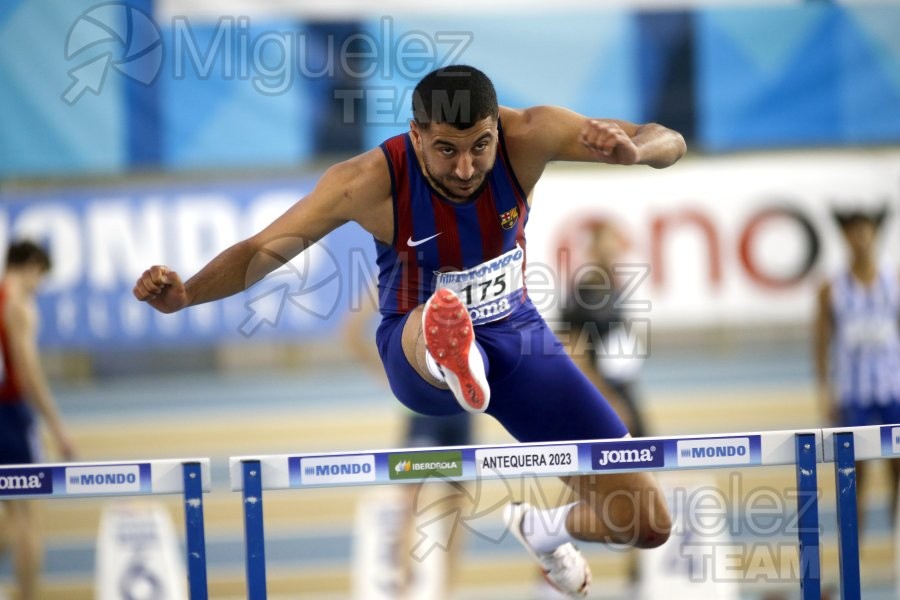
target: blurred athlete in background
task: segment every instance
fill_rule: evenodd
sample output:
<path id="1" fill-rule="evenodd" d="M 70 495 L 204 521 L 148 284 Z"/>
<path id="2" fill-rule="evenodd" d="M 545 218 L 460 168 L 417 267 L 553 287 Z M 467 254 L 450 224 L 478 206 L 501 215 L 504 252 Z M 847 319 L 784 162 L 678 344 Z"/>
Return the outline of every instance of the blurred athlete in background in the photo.
<path id="1" fill-rule="evenodd" d="M 886 209 L 870 210 L 835 211 L 834 215 L 840 228 L 847 250 L 847 262 L 844 268 L 819 288 L 815 338 L 815 363 L 820 407 L 829 425 L 850 427 L 900 423 L 900 336 L 897 331 L 900 320 L 900 277 L 896 268 L 881 264 L 877 255 L 878 232 L 886 215 Z M 867 470 L 865 461 L 856 464 L 858 488 L 859 532 L 864 531 L 864 483 Z M 898 498 L 897 491 L 900 460 L 889 460 L 891 493 L 891 520 L 895 519 Z"/>
<path id="2" fill-rule="evenodd" d="M 2 354 L 0 378 L 0 465 L 37 463 L 43 460 L 39 438 L 38 417 L 42 418 L 62 457 L 68 461 L 74 457 L 74 446 L 63 424 L 42 368 L 37 343 L 39 316 L 35 298 L 38 287 L 51 267 L 50 257 L 42 248 L 29 241 L 17 241 L 8 246 L 5 275 L 0 283 L 0 350 Z M 34 500 L 4 501 L 6 516 L 2 549 L 11 548 L 20 598 L 24 600 L 37 600 L 40 574 L 42 566 L 42 547 Z"/>
<path id="3" fill-rule="evenodd" d="M 648 436 L 641 412 L 637 389 L 637 376 L 643 361 L 642 356 L 617 356 L 610 353 L 616 349 L 629 348 L 640 351 L 638 345 L 617 343 L 616 336 L 628 336 L 626 330 L 628 315 L 624 309 L 626 302 L 616 269 L 625 244 L 621 234 L 610 221 L 592 222 L 587 228 L 586 253 L 585 260 L 574 272 L 580 275 L 571 282 L 566 301 L 560 313 L 562 331 L 560 336 L 573 361 L 597 387 L 615 409 L 633 437 Z"/>

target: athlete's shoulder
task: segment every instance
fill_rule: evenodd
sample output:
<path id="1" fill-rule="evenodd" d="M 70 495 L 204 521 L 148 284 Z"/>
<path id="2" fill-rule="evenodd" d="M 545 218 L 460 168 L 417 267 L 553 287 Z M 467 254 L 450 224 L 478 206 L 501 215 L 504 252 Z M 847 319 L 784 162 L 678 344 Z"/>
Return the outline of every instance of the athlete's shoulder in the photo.
<path id="1" fill-rule="evenodd" d="M 37 305 L 33 298 L 16 294 L 5 294 L 2 309 L 3 325 L 7 331 L 14 332 L 27 332 L 31 331 L 36 327 L 38 316 Z"/>
<path id="2" fill-rule="evenodd" d="M 514 172 L 526 194 L 530 192 L 536 184 L 548 162 L 557 154 L 562 143 L 558 128 L 552 123 L 552 116 L 559 107 L 535 106 L 530 108 L 518 109 L 500 107 L 500 122 L 505 148 Z"/>
<path id="3" fill-rule="evenodd" d="M 391 180 L 386 159 L 380 148 L 375 148 L 333 165 L 324 172 L 315 189 L 304 201 L 312 200 L 328 218 L 357 221 L 379 201 L 390 198 L 391 190 Z"/>
<path id="4" fill-rule="evenodd" d="M 504 136 L 507 141 L 530 141 L 530 138 L 537 138 L 548 114 L 547 107 L 538 106 L 520 109 L 500 106 L 500 120 Z"/>
<path id="5" fill-rule="evenodd" d="M 385 183 L 390 184 L 387 161 L 382 150 L 378 148 L 374 148 L 335 164 L 325 172 L 325 178 L 333 182 L 348 188 L 361 187 L 378 190 L 378 183 Z"/>

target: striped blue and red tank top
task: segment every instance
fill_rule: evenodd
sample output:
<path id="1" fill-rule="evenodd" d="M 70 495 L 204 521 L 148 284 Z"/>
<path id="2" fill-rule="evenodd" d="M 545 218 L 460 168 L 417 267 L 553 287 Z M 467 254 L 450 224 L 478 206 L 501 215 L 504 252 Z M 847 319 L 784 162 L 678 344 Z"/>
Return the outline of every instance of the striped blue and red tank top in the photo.
<path id="1" fill-rule="evenodd" d="M 469 270 L 520 248 L 524 271 L 525 236 L 524 229 L 529 214 L 526 197 L 512 170 L 505 145 L 502 128 L 498 125 L 499 141 L 497 155 L 493 168 L 476 196 L 463 203 L 451 202 L 432 187 L 419 165 L 409 134 L 392 137 L 380 145 L 387 159 L 391 178 L 394 220 L 394 235 L 391 245 L 376 240 L 380 310 L 383 315 L 404 314 L 428 299 L 435 290 L 438 273 Z M 524 287 L 517 302 L 524 302 Z"/>
<path id="2" fill-rule="evenodd" d="M 15 404 L 23 402 L 23 397 L 21 387 L 16 377 L 16 373 L 13 367 L 10 354 L 10 345 L 8 339 L 8 335 L 3 317 L 6 308 L 7 294 L 6 289 L 0 286 L 0 370 L 0 404 Z"/>

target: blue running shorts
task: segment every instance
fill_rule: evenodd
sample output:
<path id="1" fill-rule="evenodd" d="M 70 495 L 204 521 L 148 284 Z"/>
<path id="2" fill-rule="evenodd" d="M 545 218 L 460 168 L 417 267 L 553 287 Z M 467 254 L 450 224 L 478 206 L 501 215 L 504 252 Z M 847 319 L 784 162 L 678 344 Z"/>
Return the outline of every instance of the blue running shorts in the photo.
<path id="1" fill-rule="evenodd" d="M 41 458 L 37 440 L 36 422 L 32 408 L 23 402 L 7 404 L 0 404 L 0 464 L 26 464 L 39 462 Z"/>
<path id="2" fill-rule="evenodd" d="M 531 302 L 527 301 L 506 319 L 475 326 L 476 342 L 485 358 L 491 395 L 487 413 L 499 421 L 518 442 L 532 442 L 619 438 L 628 434 L 627 429 L 604 397 L 570 359 L 564 349 Z M 406 406 L 416 412 L 431 416 L 453 415 L 463 411 L 449 390 L 436 388 L 424 380 L 407 361 L 401 345 L 403 327 L 410 313 L 384 317 L 376 333 L 376 342 L 393 394 Z"/>

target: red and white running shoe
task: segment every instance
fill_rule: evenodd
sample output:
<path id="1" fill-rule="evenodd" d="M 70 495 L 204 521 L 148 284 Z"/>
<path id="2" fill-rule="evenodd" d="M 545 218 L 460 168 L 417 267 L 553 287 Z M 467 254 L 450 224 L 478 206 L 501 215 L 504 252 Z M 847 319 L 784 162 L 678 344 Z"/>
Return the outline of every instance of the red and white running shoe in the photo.
<path id="1" fill-rule="evenodd" d="M 559 546 L 551 553 L 538 552 L 529 543 L 522 528 L 526 513 L 532 508 L 528 503 L 514 502 L 506 506 L 504 512 L 506 524 L 515 537 L 525 548 L 540 566 L 542 574 L 548 583 L 567 597 L 572 598 L 583 598 L 588 595 L 592 578 L 590 568 L 580 551 L 571 543 L 565 543 Z"/>
<path id="2" fill-rule="evenodd" d="M 466 307 L 460 298 L 450 289 L 443 288 L 436 291 L 426 303 L 423 312 L 423 333 L 427 350 L 439 367 L 450 389 L 461 406 L 470 413 L 481 413 L 487 409 L 490 397 L 490 390 L 486 379 L 484 363 L 481 354 L 475 344 L 473 326 Z"/>

